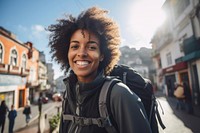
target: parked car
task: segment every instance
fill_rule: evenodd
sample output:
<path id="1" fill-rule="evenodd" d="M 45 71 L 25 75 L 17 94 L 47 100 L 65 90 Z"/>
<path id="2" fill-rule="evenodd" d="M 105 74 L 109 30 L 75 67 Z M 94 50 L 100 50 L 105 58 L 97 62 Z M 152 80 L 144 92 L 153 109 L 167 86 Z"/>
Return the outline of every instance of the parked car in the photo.
<path id="1" fill-rule="evenodd" d="M 48 97 L 44 96 L 43 98 L 42 96 L 42 102 L 44 103 L 48 103 L 49 100 Z"/>
<path id="2" fill-rule="evenodd" d="M 62 95 L 60 93 L 55 93 L 55 95 L 54 93 L 52 97 L 54 101 L 62 101 Z"/>

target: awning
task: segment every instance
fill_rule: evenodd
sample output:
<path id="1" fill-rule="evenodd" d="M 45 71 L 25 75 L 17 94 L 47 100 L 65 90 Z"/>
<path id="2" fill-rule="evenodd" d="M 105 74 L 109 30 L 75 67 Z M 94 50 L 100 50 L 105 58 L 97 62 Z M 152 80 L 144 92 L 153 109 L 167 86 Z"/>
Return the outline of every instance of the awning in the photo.
<path id="1" fill-rule="evenodd" d="M 169 73 L 182 70 L 184 69 L 188 69 L 186 68 L 188 67 L 186 62 L 181 62 L 179 63 L 178 63 L 174 65 L 163 69 L 163 74 L 168 73 Z"/>
<path id="2" fill-rule="evenodd" d="M 196 59 L 200 58 L 200 49 L 199 51 L 195 51 L 191 53 L 177 59 L 176 58 L 176 63 L 187 61 Z"/>

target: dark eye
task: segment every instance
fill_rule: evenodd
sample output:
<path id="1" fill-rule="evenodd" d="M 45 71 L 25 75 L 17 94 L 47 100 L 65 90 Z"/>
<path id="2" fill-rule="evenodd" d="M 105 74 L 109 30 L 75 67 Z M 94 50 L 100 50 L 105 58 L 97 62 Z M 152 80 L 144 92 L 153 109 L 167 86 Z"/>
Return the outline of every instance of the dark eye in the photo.
<path id="1" fill-rule="evenodd" d="M 76 50 L 74 49 L 78 49 L 79 45 L 77 44 L 71 44 L 70 48 Z"/>
<path id="2" fill-rule="evenodd" d="M 96 50 L 98 48 L 94 46 L 89 46 L 89 48 L 88 46 L 89 50 Z"/>
<path id="3" fill-rule="evenodd" d="M 88 49 L 90 50 L 94 50 L 98 49 L 98 44 L 95 42 L 92 41 L 88 43 Z"/>

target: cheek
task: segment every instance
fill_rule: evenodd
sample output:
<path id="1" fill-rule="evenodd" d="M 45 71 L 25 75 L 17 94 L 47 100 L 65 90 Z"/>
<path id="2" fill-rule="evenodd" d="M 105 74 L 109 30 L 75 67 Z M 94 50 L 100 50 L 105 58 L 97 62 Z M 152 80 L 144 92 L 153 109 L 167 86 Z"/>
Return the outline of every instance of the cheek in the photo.
<path id="1" fill-rule="evenodd" d="M 67 56 L 69 63 L 71 62 L 73 57 L 73 53 L 69 51 Z"/>
<path id="2" fill-rule="evenodd" d="M 93 56 L 96 61 L 96 62 L 100 62 L 101 56 L 98 54 L 94 54 L 94 56 Z"/>

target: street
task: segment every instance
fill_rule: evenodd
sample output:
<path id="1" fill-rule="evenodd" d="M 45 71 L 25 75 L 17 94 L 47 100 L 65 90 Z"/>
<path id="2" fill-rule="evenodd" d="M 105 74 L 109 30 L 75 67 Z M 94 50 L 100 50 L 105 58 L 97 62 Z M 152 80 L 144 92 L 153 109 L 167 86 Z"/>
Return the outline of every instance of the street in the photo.
<path id="1" fill-rule="evenodd" d="M 36 105 L 31 105 L 32 119 L 31 117 L 30 123 L 28 127 L 26 127 L 25 118 L 25 117 L 22 112 L 23 110 L 23 108 L 21 108 L 18 110 L 17 111 L 17 116 L 15 120 L 14 131 L 14 132 L 19 133 L 27 133 L 22 130 L 25 130 L 26 132 L 29 127 L 30 129 L 30 133 L 34 133 L 34 131 L 37 132 L 38 130 L 38 115 L 39 117 L 38 106 Z M 57 113 L 57 108 L 55 107 L 60 106 L 61 102 L 57 103 L 58 102 L 50 102 L 46 104 L 43 104 L 42 109 L 43 118 L 45 114 L 47 114 L 47 119 L 44 120 L 46 124 L 44 128 L 45 128 L 46 131 L 49 128 L 47 124 L 48 124 L 48 118 L 52 117 L 53 115 Z M 4 133 L 8 133 L 8 117 L 6 120 L 4 131 Z M 32 130 L 33 128 L 31 127 L 34 127 L 34 130 Z"/>
<path id="2" fill-rule="evenodd" d="M 159 128 L 160 133 L 200 133 L 200 128 L 199 124 L 200 120 L 200 112 L 199 108 L 195 108 L 194 113 L 194 115 L 187 114 L 184 110 L 176 110 L 175 107 L 176 103 L 176 99 L 174 98 L 167 98 L 163 96 L 159 96 L 161 97 L 157 97 L 164 111 L 164 115 L 162 115 L 162 114 L 159 106 L 159 110 L 162 120 L 166 127 L 166 129 L 162 130 L 163 129 Z"/>

